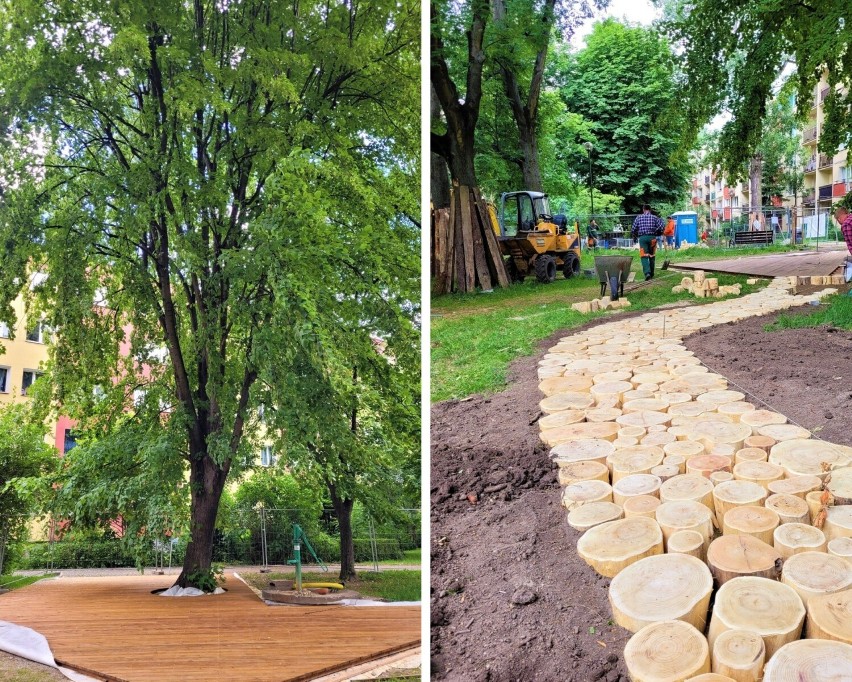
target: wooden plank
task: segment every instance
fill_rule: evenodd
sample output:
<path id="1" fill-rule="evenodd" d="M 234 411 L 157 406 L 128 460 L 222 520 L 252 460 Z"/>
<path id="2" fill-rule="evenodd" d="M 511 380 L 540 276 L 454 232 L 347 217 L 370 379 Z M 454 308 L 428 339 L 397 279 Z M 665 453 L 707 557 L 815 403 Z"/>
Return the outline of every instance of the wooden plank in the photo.
<path id="1" fill-rule="evenodd" d="M 470 202 L 470 218 L 472 227 L 473 247 L 473 252 L 476 269 L 476 273 L 480 286 L 483 290 L 488 291 L 492 289 L 491 278 L 484 249 L 482 232 L 484 227 L 479 220 L 476 208 L 476 202 L 475 200 Z"/>
<path id="2" fill-rule="evenodd" d="M 464 249 L 462 222 L 460 214 L 460 199 L 461 191 L 457 186 L 453 199 L 453 204 L 455 215 L 452 222 L 452 227 L 454 238 L 454 256 L 453 260 L 455 291 L 466 292 L 466 283 Z"/>
<path id="3" fill-rule="evenodd" d="M 68 666 L 102 678 L 124 682 L 163 680 L 257 682 L 299 682 L 420 644 L 420 608 L 403 606 L 373 607 L 267 607 L 244 583 L 229 575 L 226 595 L 171 599 L 150 594 L 152 589 L 170 586 L 173 576 L 127 576 L 103 578 L 65 578 L 42 582 L 4 595 L 0 601 L 0 619 L 32 628 L 46 637 L 57 660 Z"/>
<path id="4" fill-rule="evenodd" d="M 473 232 L 474 225 L 471 221 L 470 198 L 469 186 L 460 186 L 459 190 L 460 204 L 460 219 L 459 223 L 462 229 L 464 254 L 465 278 L 465 286 L 463 291 L 467 292 L 471 292 L 475 290 L 475 274 L 474 255 Z"/>
<path id="5" fill-rule="evenodd" d="M 496 279 L 498 285 L 502 287 L 508 287 L 510 283 L 504 260 L 501 253 L 499 245 L 490 223 L 489 217 L 485 208 L 485 204 L 478 189 L 474 189 L 475 201 L 480 220 L 484 228 L 485 245 L 487 252 L 486 257 L 493 268 L 492 279 Z"/>
<path id="6" fill-rule="evenodd" d="M 448 293 L 450 289 L 450 276 L 451 262 L 448 257 L 449 247 L 449 209 L 438 209 L 433 212 L 433 233 L 434 237 L 432 261 L 434 281 L 434 292 L 438 294 Z"/>

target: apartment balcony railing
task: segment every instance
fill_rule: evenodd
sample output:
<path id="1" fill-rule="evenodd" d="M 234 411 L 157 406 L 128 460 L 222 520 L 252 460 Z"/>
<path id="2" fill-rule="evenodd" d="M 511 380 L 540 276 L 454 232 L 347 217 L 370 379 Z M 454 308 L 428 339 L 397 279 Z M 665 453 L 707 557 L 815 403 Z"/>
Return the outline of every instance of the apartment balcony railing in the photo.
<path id="1" fill-rule="evenodd" d="M 706 194 L 705 197 L 705 201 L 708 202 L 710 201 L 710 194 Z"/>
<path id="2" fill-rule="evenodd" d="M 802 202 L 805 207 L 813 207 L 815 204 L 815 196 L 813 192 L 809 194 L 803 195 Z"/>
<path id="3" fill-rule="evenodd" d="M 709 185 L 710 183 L 710 177 L 709 175 L 705 175 L 704 178 L 704 183 L 705 185 Z"/>
<path id="4" fill-rule="evenodd" d="M 816 127 L 806 128 L 803 132 L 803 142 L 806 143 L 814 141 L 816 139 L 817 133 Z"/>
<path id="5" fill-rule="evenodd" d="M 820 169 L 832 166 L 833 161 L 833 157 L 825 154 L 819 154 L 819 167 Z"/>
<path id="6" fill-rule="evenodd" d="M 830 185 L 819 186 L 819 200 L 822 201 L 828 199 L 830 200 L 832 196 L 832 186 Z"/>
<path id="7" fill-rule="evenodd" d="M 692 204 L 695 206 L 699 205 L 701 202 L 701 201 L 700 197 L 693 197 L 692 200 Z"/>
<path id="8" fill-rule="evenodd" d="M 816 154 L 810 157 L 804 169 L 804 172 L 807 173 L 815 172 L 816 168 L 817 161 Z"/>

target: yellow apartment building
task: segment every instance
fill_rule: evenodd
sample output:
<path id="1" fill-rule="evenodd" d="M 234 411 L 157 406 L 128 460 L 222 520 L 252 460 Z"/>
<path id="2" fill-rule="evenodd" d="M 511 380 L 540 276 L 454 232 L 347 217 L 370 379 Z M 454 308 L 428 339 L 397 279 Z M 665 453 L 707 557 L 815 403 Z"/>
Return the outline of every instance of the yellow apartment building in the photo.
<path id="1" fill-rule="evenodd" d="M 810 102 L 810 108 L 808 121 L 803 132 L 803 143 L 807 152 L 805 160 L 804 178 L 805 190 L 803 202 L 806 209 L 824 212 L 830 210 L 831 206 L 852 189 L 852 175 L 848 161 L 848 152 L 844 147 L 832 156 L 818 152 L 818 146 L 825 118 L 824 103 L 830 89 L 826 81 L 821 80 L 814 89 Z"/>

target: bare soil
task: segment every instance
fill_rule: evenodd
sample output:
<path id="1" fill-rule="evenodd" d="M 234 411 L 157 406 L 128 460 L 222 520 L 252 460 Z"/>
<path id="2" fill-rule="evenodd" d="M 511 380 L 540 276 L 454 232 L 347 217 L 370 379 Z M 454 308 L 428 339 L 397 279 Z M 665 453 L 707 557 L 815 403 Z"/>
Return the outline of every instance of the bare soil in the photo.
<path id="1" fill-rule="evenodd" d="M 537 363 L 546 350 L 570 332 L 558 332 L 542 342 L 537 355 L 520 359 L 511 366 L 509 387 L 501 393 L 432 405 L 431 502 L 432 543 L 431 610 L 431 652 L 433 679 L 470 681 L 549 680 L 627 682 L 622 652 L 630 633 L 611 623 L 607 592 L 609 580 L 599 576 L 576 555 L 577 532 L 568 527 L 559 498 L 559 489 L 547 450 L 538 440 L 539 400 Z M 830 328 L 764 331 L 764 326 L 777 319 L 775 314 L 703 330 L 685 341 L 706 364 L 755 396 L 749 398 L 761 408 L 761 400 L 822 438 L 852 446 L 852 432 L 844 419 L 852 407 L 852 332 Z M 806 306 L 791 313 L 807 313 L 813 309 Z"/>

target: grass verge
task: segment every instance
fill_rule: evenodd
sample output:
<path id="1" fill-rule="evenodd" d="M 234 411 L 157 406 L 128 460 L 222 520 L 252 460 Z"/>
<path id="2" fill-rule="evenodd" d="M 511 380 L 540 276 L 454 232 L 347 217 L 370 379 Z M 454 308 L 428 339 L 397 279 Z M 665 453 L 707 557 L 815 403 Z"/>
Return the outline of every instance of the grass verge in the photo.
<path id="1" fill-rule="evenodd" d="M 381 598 L 391 601 L 421 601 L 421 572 L 410 570 L 389 570 L 377 573 L 367 572 L 358 572 L 356 580 L 346 582 L 346 588 L 354 590 L 365 596 Z M 293 579 L 293 573 L 279 573 L 266 574 L 252 573 L 240 574 L 249 584 L 258 589 L 265 589 L 270 580 Z M 309 582 L 337 582 L 337 576 L 333 573 L 324 573 L 304 572 L 302 581 Z"/>
<path id="2" fill-rule="evenodd" d="M 595 276 L 580 276 L 568 280 L 560 279 L 546 286 L 532 280 L 487 294 L 449 295 L 433 299 L 431 333 L 431 397 L 433 402 L 502 390 L 505 385 L 508 366 L 511 360 L 534 353 L 538 342 L 560 329 L 570 329 L 603 316 L 617 319 L 618 311 L 582 314 L 570 309 L 571 303 L 600 297 L 600 286 Z M 720 299 L 699 299 L 688 293 L 674 294 L 671 290 L 687 273 L 659 270 L 653 283 L 625 294 L 631 304 L 630 310 L 647 310 L 672 302 L 709 303 Z M 764 285 L 747 285 L 745 276 L 719 274 L 718 278 L 721 285 L 741 283 L 743 296 Z M 641 281 L 641 265 L 634 251 L 633 269 Z M 702 249 L 701 253 L 705 258 L 712 249 Z M 717 250 L 730 257 L 730 250 Z"/>
<path id="3" fill-rule="evenodd" d="M 419 547 L 418 549 L 404 550 L 402 559 L 390 559 L 384 560 L 377 562 L 381 565 L 420 565 L 422 562 L 422 551 Z"/>
<path id="4" fill-rule="evenodd" d="M 31 576 L 21 576 L 9 574 L 4 575 L 0 575 L 0 588 L 12 590 L 21 588 L 37 582 L 42 579 L 56 577 L 59 573 L 48 573 L 43 575 Z"/>
<path id="5" fill-rule="evenodd" d="M 814 308 L 813 312 L 805 314 L 791 314 L 783 313 L 778 316 L 775 322 L 764 327 L 766 331 L 774 331 L 784 329 L 811 328 L 825 325 L 845 329 L 852 329 L 852 296 L 841 294 L 836 294 L 825 298 L 820 306 Z"/>

